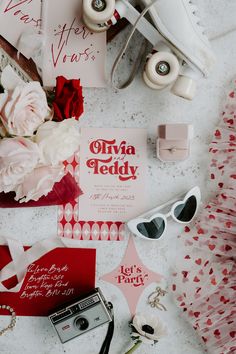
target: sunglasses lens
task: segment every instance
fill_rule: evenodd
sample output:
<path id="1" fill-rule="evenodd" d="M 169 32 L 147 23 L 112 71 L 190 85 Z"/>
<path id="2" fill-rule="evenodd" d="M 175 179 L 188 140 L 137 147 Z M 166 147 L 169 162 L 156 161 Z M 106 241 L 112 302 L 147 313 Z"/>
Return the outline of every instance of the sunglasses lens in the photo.
<path id="1" fill-rule="evenodd" d="M 165 228 L 165 221 L 161 218 L 157 217 L 150 222 L 147 222 L 139 223 L 137 226 L 138 231 L 144 236 L 150 239 L 159 239 L 163 233 Z"/>
<path id="2" fill-rule="evenodd" d="M 182 222 L 190 222 L 194 216 L 196 212 L 197 206 L 197 201 L 195 196 L 190 196 L 185 203 L 178 205 L 174 210 L 174 214 L 176 218 L 177 219 Z"/>

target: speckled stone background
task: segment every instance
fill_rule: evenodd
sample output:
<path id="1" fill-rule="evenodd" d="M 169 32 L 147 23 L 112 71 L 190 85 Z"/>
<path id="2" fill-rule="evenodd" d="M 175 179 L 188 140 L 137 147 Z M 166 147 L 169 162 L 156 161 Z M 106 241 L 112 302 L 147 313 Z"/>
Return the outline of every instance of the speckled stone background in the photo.
<path id="1" fill-rule="evenodd" d="M 149 196 L 149 205 L 152 207 L 165 201 L 187 188 L 197 184 L 202 188 L 204 198 L 208 198 L 210 193 L 206 183 L 208 158 L 207 149 L 214 128 L 217 122 L 229 83 L 236 73 L 236 31 L 217 39 L 212 42 L 217 59 L 217 63 L 210 78 L 199 82 L 197 97 L 192 103 L 173 96 L 168 91 L 156 92 L 149 89 L 143 84 L 140 72 L 128 89 L 118 92 L 110 88 L 102 89 L 84 89 L 85 103 L 85 113 L 81 119 L 81 125 L 100 127 L 140 127 L 149 129 L 148 154 L 147 192 Z M 62 346 L 46 318 L 23 318 L 18 318 L 16 329 L 0 338 L 0 354 L 32 353 L 37 354 L 60 354 L 64 353 L 97 354 L 105 336 L 106 328 L 97 329 Z M 99 276 L 110 271 L 118 265 L 124 253 L 127 242 L 76 242 L 71 245 L 78 247 L 97 247 L 97 285 L 101 286 L 107 298 L 113 301 L 115 309 L 115 331 L 110 354 L 123 354 L 130 345 L 128 326 L 129 314 L 127 305 L 120 291 L 113 286 L 99 280 Z M 174 303 L 170 292 L 163 302 L 169 310 L 164 313 L 152 309 L 146 304 L 148 295 L 154 290 L 156 284 L 152 284 L 144 292 L 138 305 L 138 311 L 153 312 L 164 320 L 169 334 L 154 347 L 141 346 L 136 354 L 201 354 L 205 352 L 198 338 L 188 324 L 181 316 Z M 30 244 L 40 239 L 56 235 L 57 207 L 34 209 L 11 209 L 0 210 L 0 234 L 20 239 L 26 244 Z M 193 123 L 195 128 L 195 137 L 192 143 L 191 157 L 185 162 L 176 164 L 165 164 L 158 161 L 155 157 L 156 126 L 164 122 L 184 122 Z M 166 276 L 163 286 L 167 284 L 170 271 L 179 252 L 175 245 L 176 237 L 182 229 L 170 222 L 167 234 L 160 242 L 153 244 L 137 239 L 136 243 L 139 254 L 146 266 Z M 235 26 L 236 8 L 236 0 L 196 0 L 201 16 L 210 37 L 214 37 L 223 32 L 230 30 Z M 123 32 L 108 46 L 107 61 L 107 72 L 111 67 L 112 63 L 127 34 Z M 132 63 L 132 57 L 142 38 L 137 33 L 130 47 L 130 53 L 120 69 L 119 78 L 126 77 Z M 9 319 L 0 317 L 0 328 Z"/>

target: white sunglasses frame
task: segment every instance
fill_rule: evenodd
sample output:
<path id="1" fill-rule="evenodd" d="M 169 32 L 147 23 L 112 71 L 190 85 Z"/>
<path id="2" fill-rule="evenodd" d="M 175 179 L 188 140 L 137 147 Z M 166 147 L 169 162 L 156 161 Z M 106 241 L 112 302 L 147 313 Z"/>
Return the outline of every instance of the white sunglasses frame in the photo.
<path id="1" fill-rule="evenodd" d="M 187 192 L 169 201 L 168 202 L 150 210 L 134 219 L 128 220 L 127 225 L 128 229 L 135 235 L 148 241 L 158 241 L 165 234 L 167 227 L 167 218 L 172 217 L 177 223 L 184 224 L 189 224 L 193 219 L 196 215 L 198 211 L 201 199 L 201 194 L 200 189 L 197 185 Z M 147 223 L 153 220 L 158 217 L 162 218 L 165 224 L 164 230 L 160 237 L 156 239 L 148 238 L 138 231 L 137 225 L 141 223 Z M 195 196 L 197 205 L 196 204 L 196 209 L 194 214 L 191 220 L 186 222 L 181 221 L 176 218 L 174 214 L 174 211 L 177 206 L 185 203 L 191 196 Z M 158 212 L 163 209 L 172 204 L 171 210 L 165 214 Z"/>

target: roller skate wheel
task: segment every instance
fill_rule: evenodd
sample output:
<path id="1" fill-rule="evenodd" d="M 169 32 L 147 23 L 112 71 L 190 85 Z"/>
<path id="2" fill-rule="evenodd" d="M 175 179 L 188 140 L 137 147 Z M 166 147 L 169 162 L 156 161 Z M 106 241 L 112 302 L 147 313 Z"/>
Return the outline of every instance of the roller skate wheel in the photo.
<path id="1" fill-rule="evenodd" d="M 153 54 L 147 62 L 145 67 L 145 71 L 148 78 L 154 85 L 162 86 L 166 86 L 170 84 L 174 81 L 175 81 L 179 74 L 180 66 L 178 60 L 174 54 L 167 52 L 156 52 L 158 53 Z"/>
<path id="2" fill-rule="evenodd" d="M 193 79 L 186 76 L 179 76 L 172 88 L 171 91 L 174 95 L 181 97 L 188 100 L 192 100 L 195 96 L 196 90 L 196 83 Z"/>
<path id="3" fill-rule="evenodd" d="M 83 15 L 83 21 L 86 27 L 92 32 L 98 33 L 107 31 L 108 27 L 106 26 L 99 26 L 99 24 L 97 24 L 91 23 L 85 15 Z"/>
<path id="4" fill-rule="evenodd" d="M 89 22 L 90 23 L 97 24 L 104 23 L 111 19 L 114 13 L 115 9 L 115 0 L 84 0 L 83 3 L 83 12 L 86 18 Z"/>
<path id="5" fill-rule="evenodd" d="M 150 88 L 156 90 L 161 90 L 165 88 L 165 86 L 159 86 L 152 83 L 148 78 L 145 71 L 143 73 L 143 79 L 146 85 Z"/>

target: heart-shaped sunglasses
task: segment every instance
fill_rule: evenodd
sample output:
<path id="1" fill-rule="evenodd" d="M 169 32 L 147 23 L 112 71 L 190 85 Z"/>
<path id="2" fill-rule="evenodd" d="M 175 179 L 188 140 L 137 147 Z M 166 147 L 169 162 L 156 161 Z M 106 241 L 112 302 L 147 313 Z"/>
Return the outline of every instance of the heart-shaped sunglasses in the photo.
<path id="1" fill-rule="evenodd" d="M 164 233 L 166 229 L 167 223 L 167 218 L 172 217 L 176 222 L 184 224 L 190 223 L 196 214 L 200 203 L 201 197 L 200 189 L 196 186 L 188 192 L 162 205 L 151 210 L 146 213 L 141 215 L 137 218 L 131 220 L 126 223 L 130 231 L 137 236 L 141 237 L 148 240 L 158 240 Z M 166 213 L 159 213 L 170 205 L 172 205 L 171 210 Z"/>

